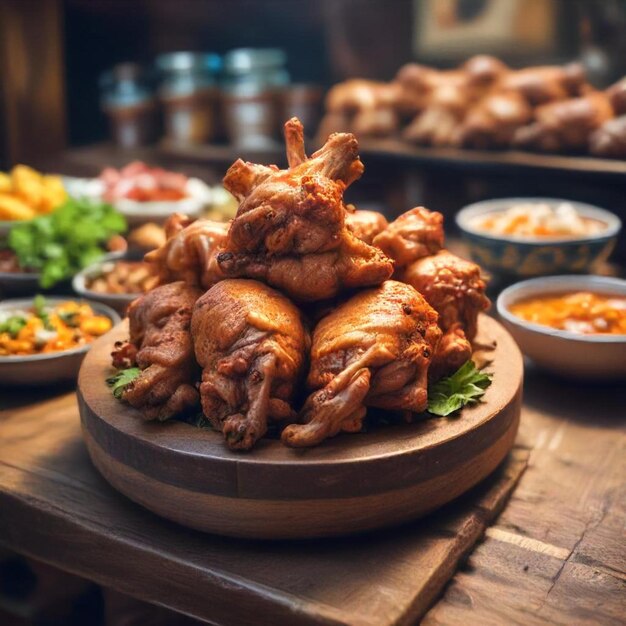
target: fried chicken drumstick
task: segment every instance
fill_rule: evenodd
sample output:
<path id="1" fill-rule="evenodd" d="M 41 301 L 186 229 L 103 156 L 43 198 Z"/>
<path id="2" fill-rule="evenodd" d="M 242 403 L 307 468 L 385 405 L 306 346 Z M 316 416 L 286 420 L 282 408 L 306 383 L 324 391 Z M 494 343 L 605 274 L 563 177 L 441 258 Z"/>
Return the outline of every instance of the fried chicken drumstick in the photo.
<path id="1" fill-rule="evenodd" d="M 314 391 L 306 401 L 299 417 L 299 423 L 290 425 L 284 429 L 281 439 L 287 446 L 302 447 L 315 445 L 341 431 L 355 432 L 360 430 L 368 406 L 403 412 L 407 414 L 425 411 L 427 404 L 427 378 L 429 365 L 441 336 L 441 331 L 437 325 L 437 314 L 417 291 L 409 285 L 395 281 L 387 281 L 378 287 L 360 292 L 322 319 L 314 330 L 311 353 L 311 367 L 306 386 Z"/>
<path id="2" fill-rule="evenodd" d="M 305 154 L 302 124 L 294 117 L 284 125 L 289 168 L 285 170 L 251 164 L 239 160 L 227 171 L 223 185 L 242 202 L 217 259 L 220 268 L 227 276 L 256 278 L 284 291 L 296 299 L 313 301 L 332 297 L 342 288 L 377 285 L 390 276 L 393 270 L 392 262 L 378 250 L 355 237 L 346 227 L 343 194 L 347 186 L 362 175 L 363 166 L 358 157 L 358 145 L 354 135 L 342 133 L 333 134 L 324 146 L 309 158 Z"/>
<path id="3" fill-rule="evenodd" d="M 384 230 L 388 226 L 388 222 L 383 214 L 377 211 L 365 210 L 357 210 L 346 214 L 346 224 L 349 230 L 359 239 L 368 244 L 372 244 L 374 237 Z"/>
<path id="4" fill-rule="evenodd" d="M 458 257 L 446 250 L 441 250 L 437 254 L 425 257 L 409 265 L 401 274 L 400 279 L 411 285 L 421 293 L 427 301 L 439 314 L 439 324 L 444 333 L 460 326 L 467 338 L 472 341 L 476 335 L 478 314 L 488 308 L 491 303 L 485 294 L 486 284 L 481 276 L 480 269 L 476 264 Z"/>
<path id="5" fill-rule="evenodd" d="M 193 314 L 191 326 L 197 360 L 203 369 L 200 390 L 203 412 L 215 428 L 223 432 L 227 445 L 232 449 L 250 449 L 258 439 L 266 433 L 269 421 L 288 421 L 296 418 L 290 404 L 301 375 L 309 341 L 298 310 L 287 298 L 264 284 L 250 280 L 227 280 L 216 284 L 197 301 Z"/>
<path id="6" fill-rule="evenodd" d="M 143 371 L 123 392 L 122 399 L 141 411 L 146 420 L 167 420 L 175 415 L 182 414 L 198 406 L 199 398 L 195 385 L 200 373 L 194 354 L 190 332 L 191 317 L 194 304 L 201 295 L 201 291 L 180 281 L 158 287 L 133 301 L 128 310 L 130 332 L 129 341 L 116 346 L 112 355 L 114 367 L 126 367 L 135 364 Z"/>
<path id="7" fill-rule="evenodd" d="M 444 245 L 443 217 L 442 213 L 432 211 L 420 206 L 412 209 L 402 214 L 373 239 L 373 244 L 379 248 L 389 257 L 394 260 L 396 269 L 403 267 L 422 257 L 437 253 Z"/>
<path id="8" fill-rule="evenodd" d="M 225 239 L 229 224 L 203 219 L 193 220 L 187 216 L 175 212 L 167 221 L 165 227 L 167 241 L 163 246 L 146 254 L 144 260 L 153 265 L 159 278 L 160 284 L 166 284 L 173 281 L 182 280 L 191 285 L 201 286 L 207 289 L 224 277 L 217 263 L 216 256 L 219 247 Z"/>

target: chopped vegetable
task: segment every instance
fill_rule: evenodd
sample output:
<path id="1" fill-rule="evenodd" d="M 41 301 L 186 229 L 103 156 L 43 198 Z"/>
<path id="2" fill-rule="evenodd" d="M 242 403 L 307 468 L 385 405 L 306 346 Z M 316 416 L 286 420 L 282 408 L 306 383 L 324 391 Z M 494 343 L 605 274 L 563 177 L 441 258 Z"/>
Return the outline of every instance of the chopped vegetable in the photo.
<path id="1" fill-rule="evenodd" d="M 484 394 L 486 389 L 492 383 L 492 375 L 481 372 L 472 361 L 468 361 L 452 375 L 436 382 L 429 390 L 428 411 L 432 414 L 439 416 L 447 416 L 467 405 L 478 402 Z"/>
<path id="2" fill-rule="evenodd" d="M 9 248 L 16 253 L 21 268 L 28 268 L 41 273 L 40 285 L 46 289 L 71 276 L 100 257 L 105 253 L 105 243 L 114 236 L 127 230 L 124 217 L 108 204 L 94 202 L 84 199 L 69 199 L 52 213 L 40 216 L 26 223 L 15 226 L 10 232 L 8 242 Z"/>
<path id="3" fill-rule="evenodd" d="M 0 357 L 46 353 L 68 350 L 90 343 L 112 328 L 112 322 L 108 317 L 96 314 L 88 304 L 72 301 L 68 301 L 53 305 L 48 304 L 42 296 L 37 296 L 29 310 L 0 311 Z M 68 325 L 65 320 L 71 319 L 75 325 Z"/>
<path id="4" fill-rule="evenodd" d="M 137 367 L 132 367 L 118 371 L 115 375 L 107 379 L 106 383 L 112 388 L 112 392 L 115 398 L 121 399 L 123 393 L 127 386 L 135 380 L 142 371 Z"/>

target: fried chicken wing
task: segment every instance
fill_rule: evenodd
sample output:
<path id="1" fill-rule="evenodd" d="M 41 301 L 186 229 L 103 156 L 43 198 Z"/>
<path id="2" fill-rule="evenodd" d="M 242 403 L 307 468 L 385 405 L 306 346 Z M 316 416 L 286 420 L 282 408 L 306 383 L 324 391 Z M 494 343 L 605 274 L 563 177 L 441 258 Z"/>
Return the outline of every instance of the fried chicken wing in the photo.
<path id="1" fill-rule="evenodd" d="M 195 304 L 191 325 L 197 359 L 203 369 L 200 390 L 203 412 L 215 428 L 223 432 L 226 443 L 232 449 L 250 449 L 267 430 L 268 421 L 290 421 L 296 417 L 290 405 L 296 386 L 300 379 L 309 340 L 298 309 L 283 295 L 261 283 L 252 280 L 238 279 L 219 282 L 206 292 Z"/>
<path id="2" fill-rule="evenodd" d="M 396 269 L 403 267 L 422 257 L 433 254 L 442 249 L 444 244 L 443 215 L 438 212 L 434 212 L 420 206 L 412 209 L 402 214 L 373 239 L 373 244 L 384 252 L 386 256 L 394 260 Z"/>
<path id="3" fill-rule="evenodd" d="M 378 250 L 357 239 L 348 229 L 345 222 L 346 210 L 343 201 L 343 191 L 362 174 L 363 166 L 358 157 L 358 145 L 354 136 L 349 134 L 333 134 L 324 146 L 310 158 L 305 157 L 302 125 L 294 118 L 284 125 L 290 169 L 273 171 L 264 177 L 251 176 L 247 170 L 258 167 L 238 161 L 230 168 L 224 180 L 227 190 L 236 189 L 242 201 L 217 260 L 220 268 L 227 276 L 257 278 L 285 291 L 292 297 L 303 300 L 318 300 L 334 296 L 339 289 L 378 284 L 390 276 L 393 270 L 392 262 Z"/>
<path id="4" fill-rule="evenodd" d="M 426 300 L 439 314 L 439 325 L 445 333 L 459 324 L 468 340 L 472 341 L 476 335 L 478 314 L 488 308 L 491 303 L 485 294 L 486 284 L 481 276 L 480 269 L 476 264 L 458 257 L 446 250 L 441 250 L 437 254 L 420 259 L 409 265 L 400 275 L 400 279 L 411 285 L 423 295 Z"/>
<path id="5" fill-rule="evenodd" d="M 372 244 L 374 237 L 383 231 L 388 225 L 387 220 L 383 214 L 377 211 L 363 210 L 354 210 L 354 212 L 346 214 L 346 224 L 349 230 L 359 239 L 368 244 Z"/>
<path id="6" fill-rule="evenodd" d="M 504 148 L 509 146 L 516 130 L 531 121 L 533 112 L 531 107 L 519 93 L 513 91 L 509 92 L 497 92 L 487 95 L 471 109 L 459 128 L 454 143 L 467 147 L 480 149 L 493 148 Z"/>
<path id="7" fill-rule="evenodd" d="M 614 110 L 616 116 L 626 115 L 626 77 L 625 76 L 607 89 L 606 93 Z"/>
<path id="8" fill-rule="evenodd" d="M 514 136 L 514 146 L 548 152 L 575 151 L 586 149 L 591 134 L 603 124 L 614 117 L 613 108 L 606 93 L 594 91 L 584 96 L 544 105 L 537 108 L 535 112 L 536 122 L 518 129 Z"/>
<path id="9" fill-rule="evenodd" d="M 349 131 L 354 133 L 359 137 L 383 137 L 391 135 L 397 130 L 399 122 L 395 108 L 396 90 L 395 85 L 360 79 L 352 79 L 335 85 L 328 93 L 326 99 L 327 114 L 321 124 L 320 129 L 324 129 L 325 135 L 318 133 L 321 138 L 328 136 L 328 130 L 337 131 Z"/>
<path id="10" fill-rule="evenodd" d="M 607 121 L 590 136 L 590 152 L 596 156 L 608 158 L 626 159 L 626 115 L 621 116 Z"/>
<path id="11" fill-rule="evenodd" d="M 409 285 L 394 281 L 387 281 L 376 288 L 362 291 L 321 319 L 314 330 L 311 351 L 311 366 L 306 385 L 313 391 L 306 401 L 299 416 L 299 423 L 286 426 L 280 439 L 288 446 L 299 447 L 315 445 L 341 431 L 355 432 L 360 430 L 368 406 L 403 412 L 407 415 L 424 411 L 427 405 L 427 384 L 428 368 L 441 336 L 441 331 L 437 325 L 437 314 L 417 291 Z"/>
<path id="12" fill-rule="evenodd" d="M 200 371 L 195 359 L 190 332 L 191 317 L 194 304 L 203 292 L 180 281 L 156 288 L 132 302 L 128 311 L 130 331 L 129 341 L 117 346 L 112 355 L 114 365 L 125 366 L 135 364 L 143 371 L 123 392 L 122 399 L 141 411 L 145 419 L 163 421 L 199 406 L 199 397 L 195 384 L 199 377 Z"/>
<path id="13" fill-rule="evenodd" d="M 265 282 L 270 285 L 280 289 L 295 299 L 306 302 L 311 302 L 333 298 L 343 289 L 351 289 L 379 284 L 390 277 L 393 271 L 393 262 L 377 248 L 369 245 L 349 233 L 350 237 L 345 236 L 340 248 L 315 254 L 269 257 L 264 254 L 249 255 L 224 252 L 219 254 L 218 261 L 223 272 L 230 276 L 244 276 Z"/>
<path id="14" fill-rule="evenodd" d="M 530 67 L 511 71 L 503 75 L 496 86 L 502 91 L 509 92 L 513 91 L 519 93 L 532 107 L 581 95 L 585 84 L 585 70 L 578 62 L 563 66 L 546 66 Z"/>
<path id="15" fill-rule="evenodd" d="M 193 220 L 181 214 L 174 214 L 166 221 L 165 228 L 167 239 L 164 245 L 146 254 L 144 260 L 154 266 L 160 285 L 183 279 L 187 284 L 208 288 L 223 278 L 216 257 L 217 251 L 227 235 L 228 224 L 205 219 Z"/>
<path id="16" fill-rule="evenodd" d="M 449 330 L 444 333 L 437 347 L 430 367 L 428 376 L 430 381 L 436 381 L 455 372 L 472 357 L 472 347 L 463 330 L 460 324 L 454 324 Z"/>

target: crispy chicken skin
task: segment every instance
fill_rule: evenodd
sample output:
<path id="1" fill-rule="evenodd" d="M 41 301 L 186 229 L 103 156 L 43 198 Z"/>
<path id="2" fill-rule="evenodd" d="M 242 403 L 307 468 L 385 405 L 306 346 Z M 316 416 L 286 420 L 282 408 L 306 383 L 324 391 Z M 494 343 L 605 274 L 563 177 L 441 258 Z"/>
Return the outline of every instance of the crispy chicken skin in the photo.
<path id="1" fill-rule="evenodd" d="M 162 421 L 186 412 L 198 406 L 199 398 L 195 385 L 200 373 L 194 354 L 190 332 L 191 317 L 194 304 L 203 292 L 180 281 L 158 287 L 133 301 L 128 310 L 130 333 L 129 341 L 116 346 L 112 355 L 115 366 L 136 364 L 143 372 L 123 391 L 122 398 L 135 408 L 140 409 L 145 419 Z"/>
<path id="2" fill-rule="evenodd" d="M 324 146 L 310 158 L 305 156 L 302 124 L 295 118 L 284 124 L 289 169 L 257 172 L 257 166 L 237 161 L 226 174 L 223 184 L 241 200 L 237 215 L 231 224 L 223 249 L 216 257 L 220 268 L 228 277 L 248 277 L 262 280 L 299 300 L 318 300 L 332 297 L 341 289 L 379 284 L 390 276 L 393 270 L 393 263 L 378 250 L 361 241 L 348 230 L 345 222 L 346 210 L 343 200 L 344 189 L 362 174 L 363 166 L 358 157 L 358 145 L 354 136 L 349 134 L 333 134 Z"/>
<path id="3" fill-rule="evenodd" d="M 196 303 L 191 324 L 196 356 L 203 370 L 200 391 L 203 412 L 215 428 L 223 432 L 226 443 L 232 449 L 249 449 L 266 433 L 269 421 L 289 421 L 296 418 L 291 403 L 296 386 L 300 381 L 309 340 L 298 310 L 286 297 L 262 283 L 246 279 L 231 280 L 227 279 L 210 288 Z"/>
<path id="4" fill-rule="evenodd" d="M 373 239 L 373 244 L 381 250 L 394 261 L 396 269 L 403 267 L 422 257 L 436 253 L 444 247 L 443 215 L 420 206 L 412 209 L 402 214 Z"/>
<path id="5" fill-rule="evenodd" d="M 460 324 L 455 324 L 448 330 L 443 335 L 437 347 L 430 367 L 428 376 L 430 381 L 436 381 L 455 372 L 472 357 L 472 347 L 463 330 Z"/>
<path id="6" fill-rule="evenodd" d="M 372 244 L 374 237 L 384 230 L 388 226 L 388 222 L 384 215 L 378 211 L 362 210 L 357 210 L 346 214 L 346 224 L 349 230 L 359 239 L 368 244 Z"/>
<path id="7" fill-rule="evenodd" d="M 144 260 L 153 265 L 159 278 L 159 284 L 165 284 L 182 279 L 186 284 L 209 288 L 224 277 L 216 260 L 217 251 L 227 235 L 228 224 L 205 219 L 193 220 L 184 215 L 175 213 L 166 221 L 165 228 L 167 239 L 164 245 L 146 254 Z"/>
<path id="8" fill-rule="evenodd" d="M 294 447 L 312 446 L 342 431 L 355 432 L 360 430 L 368 406 L 403 412 L 405 416 L 425 410 L 427 405 L 427 384 L 428 368 L 441 336 L 441 331 L 437 325 L 437 314 L 417 291 L 409 285 L 395 281 L 387 281 L 375 288 L 361 291 L 323 318 L 317 325 L 313 334 L 311 353 L 311 366 L 306 385 L 313 391 L 306 401 L 299 416 L 299 423 L 290 425 L 284 429 L 281 439 L 286 445 Z"/>
<path id="9" fill-rule="evenodd" d="M 486 283 L 481 277 L 479 266 L 456 256 L 446 250 L 441 250 L 437 254 L 420 259 L 411 264 L 401 272 L 399 279 L 411 285 L 421 293 L 429 304 L 439 313 L 439 325 L 445 333 L 457 325 L 462 328 L 468 340 L 472 341 L 476 335 L 478 314 L 491 306 L 485 294 Z"/>

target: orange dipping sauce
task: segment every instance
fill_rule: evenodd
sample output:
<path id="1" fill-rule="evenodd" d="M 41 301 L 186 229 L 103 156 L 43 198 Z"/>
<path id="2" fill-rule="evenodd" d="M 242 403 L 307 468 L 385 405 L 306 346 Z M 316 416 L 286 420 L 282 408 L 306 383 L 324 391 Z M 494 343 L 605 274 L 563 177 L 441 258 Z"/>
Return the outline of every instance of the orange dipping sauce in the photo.
<path id="1" fill-rule="evenodd" d="M 584 335 L 595 334 L 626 334 L 626 296 L 610 295 L 582 291 L 570 293 L 547 295 L 525 299 L 513 304 L 509 310 L 518 317 L 529 322 Z"/>

